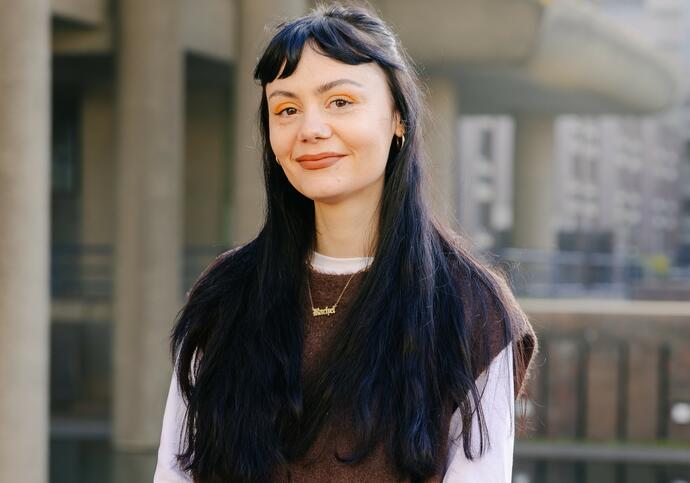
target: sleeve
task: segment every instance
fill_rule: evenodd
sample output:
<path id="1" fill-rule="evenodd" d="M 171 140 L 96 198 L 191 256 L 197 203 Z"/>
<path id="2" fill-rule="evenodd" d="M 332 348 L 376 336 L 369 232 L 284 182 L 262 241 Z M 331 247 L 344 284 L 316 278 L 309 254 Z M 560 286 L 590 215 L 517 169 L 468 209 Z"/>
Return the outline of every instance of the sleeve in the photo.
<path id="1" fill-rule="evenodd" d="M 154 483 L 170 483 L 193 482 L 191 475 L 181 470 L 177 464 L 176 454 L 180 452 L 180 443 L 185 414 L 185 404 L 178 387 L 176 373 L 174 372 L 172 378 L 164 412 L 163 420 L 163 424 L 158 452 L 158 457 L 153 480 Z"/>
<path id="2" fill-rule="evenodd" d="M 462 422 L 459 407 L 453 414 L 450 422 L 448 458 L 443 483 L 511 483 L 514 442 L 514 385 L 512 344 L 508 344 L 491 363 L 487 370 L 483 371 L 476 381 L 481 398 L 481 403 L 489 437 L 489 444 L 482 456 L 470 461 L 465 455 L 462 445 Z M 474 456 L 479 454 L 479 421 L 475 413 L 472 419 L 471 451 Z"/>

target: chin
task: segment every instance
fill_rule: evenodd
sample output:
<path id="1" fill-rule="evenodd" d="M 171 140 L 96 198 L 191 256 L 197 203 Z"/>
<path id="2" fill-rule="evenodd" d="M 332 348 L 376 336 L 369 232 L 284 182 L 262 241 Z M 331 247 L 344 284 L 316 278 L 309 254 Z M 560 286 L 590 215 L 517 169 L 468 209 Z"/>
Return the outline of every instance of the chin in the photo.
<path id="1" fill-rule="evenodd" d="M 348 193 L 341 190 L 335 190 L 320 188 L 322 189 L 317 188 L 313 189 L 303 189 L 299 190 L 304 196 L 316 202 L 329 203 L 336 203 L 346 198 Z"/>
<path id="2" fill-rule="evenodd" d="M 292 183 L 295 188 L 304 196 L 314 201 L 325 202 L 334 202 L 347 196 L 348 191 L 343 190 L 343 186 L 340 182 L 334 183 L 328 182 L 331 180 L 320 179 L 322 180 L 301 180 L 303 183 Z"/>
<path id="3" fill-rule="evenodd" d="M 330 193 L 320 192 L 318 193 L 314 193 L 304 194 L 306 196 L 315 202 L 330 204 L 334 204 L 339 202 L 346 198 L 348 194 L 340 192 L 336 193 Z"/>

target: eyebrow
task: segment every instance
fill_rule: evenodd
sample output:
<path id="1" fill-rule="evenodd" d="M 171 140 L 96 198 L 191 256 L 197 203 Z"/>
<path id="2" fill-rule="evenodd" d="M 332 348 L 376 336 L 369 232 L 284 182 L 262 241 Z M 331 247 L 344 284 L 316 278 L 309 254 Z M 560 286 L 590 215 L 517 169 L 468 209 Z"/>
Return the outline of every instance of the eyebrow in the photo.
<path id="1" fill-rule="evenodd" d="M 325 83 L 315 89 L 315 94 L 321 94 L 333 88 L 343 84 L 351 84 L 360 87 L 365 87 L 360 83 L 350 79 L 342 78 L 344 79 L 339 79 Z M 277 90 L 270 94 L 268 100 L 275 96 L 283 96 L 291 98 L 297 98 L 297 95 L 292 92 L 281 90 Z"/>

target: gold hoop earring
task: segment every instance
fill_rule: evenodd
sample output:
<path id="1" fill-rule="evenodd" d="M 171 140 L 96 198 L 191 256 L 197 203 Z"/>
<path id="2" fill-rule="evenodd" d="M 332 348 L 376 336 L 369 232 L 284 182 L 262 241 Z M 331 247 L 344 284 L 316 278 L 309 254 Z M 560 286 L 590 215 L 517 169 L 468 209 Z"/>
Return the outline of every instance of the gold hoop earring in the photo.
<path id="1" fill-rule="evenodd" d="M 400 150 L 403 148 L 405 141 L 405 137 L 403 133 L 399 138 L 398 136 L 396 142 L 398 150 Z"/>

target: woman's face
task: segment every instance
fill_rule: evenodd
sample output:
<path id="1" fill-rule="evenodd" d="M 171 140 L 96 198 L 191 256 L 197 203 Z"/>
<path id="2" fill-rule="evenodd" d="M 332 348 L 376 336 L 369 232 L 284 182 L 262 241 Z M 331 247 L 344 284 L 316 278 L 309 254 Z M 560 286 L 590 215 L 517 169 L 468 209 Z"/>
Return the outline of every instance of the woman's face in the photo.
<path id="1" fill-rule="evenodd" d="M 327 203 L 336 203 L 352 197 L 361 197 L 378 200 L 383 188 L 383 177 L 392 137 L 403 133 L 383 69 L 374 63 L 349 65 L 320 54 L 306 44 L 296 69 L 288 78 L 274 80 L 265 86 L 268 104 L 270 144 L 277 159 L 291 184 L 301 193 L 312 200 Z"/>

